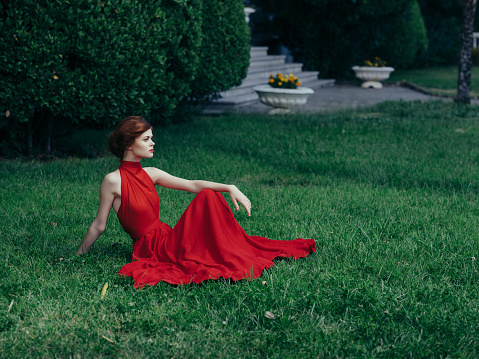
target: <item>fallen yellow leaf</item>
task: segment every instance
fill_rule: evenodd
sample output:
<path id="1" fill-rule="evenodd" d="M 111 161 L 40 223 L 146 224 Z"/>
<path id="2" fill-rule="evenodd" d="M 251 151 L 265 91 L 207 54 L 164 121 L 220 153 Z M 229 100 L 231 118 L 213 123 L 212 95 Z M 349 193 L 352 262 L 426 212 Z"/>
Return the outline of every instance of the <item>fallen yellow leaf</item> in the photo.
<path id="1" fill-rule="evenodd" d="M 101 292 L 101 299 L 102 301 L 107 291 L 108 287 L 108 282 L 106 282 Z"/>
<path id="2" fill-rule="evenodd" d="M 9 313 L 13 305 L 14 301 L 13 299 L 12 301 L 8 307 L 7 314 Z"/>
<path id="3" fill-rule="evenodd" d="M 104 336 L 102 336 L 104 339 L 112 343 L 114 343 L 114 341 Z"/>

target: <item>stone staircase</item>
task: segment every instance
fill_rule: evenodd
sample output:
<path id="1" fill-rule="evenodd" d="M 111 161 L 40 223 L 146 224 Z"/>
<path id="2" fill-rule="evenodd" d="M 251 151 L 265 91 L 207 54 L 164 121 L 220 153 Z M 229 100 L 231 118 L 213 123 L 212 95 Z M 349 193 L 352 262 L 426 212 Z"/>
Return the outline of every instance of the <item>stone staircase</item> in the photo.
<path id="1" fill-rule="evenodd" d="M 301 86 L 317 89 L 322 87 L 333 86 L 336 81 L 331 79 L 318 79 L 317 77 L 319 72 L 315 71 L 302 71 L 303 64 L 299 63 L 285 63 L 286 55 L 267 55 L 268 47 L 251 47 L 250 54 L 250 64 L 247 75 L 240 86 L 231 89 L 220 93 L 221 98 L 215 100 L 202 112 L 206 114 L 213 114 L 227 112 L 234 112 L 238 107 L 250 104 L 259 101 L 258 97 L 253 88 L 254 86 L 267 84 L 270 74 L 276 75 L 279 72 L 284 74 L 285 76 L 291 73 L 298 77 L 302 85 Z"/>

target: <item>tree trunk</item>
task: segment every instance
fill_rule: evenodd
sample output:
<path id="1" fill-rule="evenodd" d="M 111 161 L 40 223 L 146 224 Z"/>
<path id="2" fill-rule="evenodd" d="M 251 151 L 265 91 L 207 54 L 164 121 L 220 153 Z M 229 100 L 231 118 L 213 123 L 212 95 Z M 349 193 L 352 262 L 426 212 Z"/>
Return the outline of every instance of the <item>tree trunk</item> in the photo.
<path id="1" fill-rule="evenodd" d="M 461 46 L 459 58 L 458 75 L 458 82 L 457 95 L 454 102 L 465 104 L 470 104 L 470 92 L 471 74 L 472 62 L 471 58 L 472 56 L 473 40 L 474 20 L 477 0 L 461 0 L 462 11 L 463 15 L 463 24 L 461 34 Z"/>
<path id="2" fill-rule="evenodd" d="M 27 156 L 32 156 L 33 154 L 33 123 L 35 116 L 35 107 L 33 107 L 31 111 L 30 118 L 29 118 L 27 123 L 26 140 L 26 152 Z"/>
<path id="3" fill-rule="evenodd" d="M 46 154 L 50 154 L 51 152 L 51 142 L 52 132 L 54 124 L 54 116 L 50 113 L 49 112 L 46 116 L 45 125 L 44 123 L 43 147 L 43 153 Z"/>

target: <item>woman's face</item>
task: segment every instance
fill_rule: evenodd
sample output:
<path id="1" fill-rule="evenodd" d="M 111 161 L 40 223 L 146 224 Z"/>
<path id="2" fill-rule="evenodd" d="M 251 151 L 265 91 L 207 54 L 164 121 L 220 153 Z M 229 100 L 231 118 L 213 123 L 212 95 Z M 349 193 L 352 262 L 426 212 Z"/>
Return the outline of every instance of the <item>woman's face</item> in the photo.
<path id="1" fill-rule="evenodd" d="M 129 147 L 128 150 L 131 151 L 131 154 L 139 158 L 153 158 L 154 149 L 153 148 L 155 144 L 152 139 L 153 135 L 152 131 L 153 130 L 149 129 L 136 138 L 132 146 Z"/>

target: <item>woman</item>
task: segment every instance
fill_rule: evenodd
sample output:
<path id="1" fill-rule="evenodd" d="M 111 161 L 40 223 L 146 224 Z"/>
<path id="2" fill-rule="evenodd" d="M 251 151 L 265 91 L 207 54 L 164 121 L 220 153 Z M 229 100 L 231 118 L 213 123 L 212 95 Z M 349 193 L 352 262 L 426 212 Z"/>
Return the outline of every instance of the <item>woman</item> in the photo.
<path id="1" fill-rule="evenodd" d="M 188 180 L 176 177 L 154 167 L 141 168 L 140 159 L 153 157 L 154 147 L 152 128 L 150 124 L 141 117 L 132 116 L 126 118 L 119 123 L 115 132 L 111 133 L 108 140 L 110 151 L 122 161 L 119 169 L 105 176 L 100 187 L 100 202 L 97 216 L 91 225 L 76 254 L 85 254 L 104 231 L 111 206 L 116 213 L 120 223 L 133 240 L 133 262 L 123 266 L 118 274 L 132 277 L 137 288 L 163 281 L 173 284 L 199 283 L 207 279 L 230 278 L 234 280 L 258 278 L 264 269 L 272 267 L 274 257 L 303 257 L 316 249 L 314 239 L 298 239 L 291 241 L 268 240 L 267 238 L 247 235 L 236 221 L 229 207 L 220 192 L 228 192 L 237 211 L 240 203 L 250 216 L 251 204 L 247 197 L 235 186 L 199 180 Z M 197 195 L 188 207 L 174 228 L 159 221 L 159 199 L 154 185 L 197 193 Z"/>

